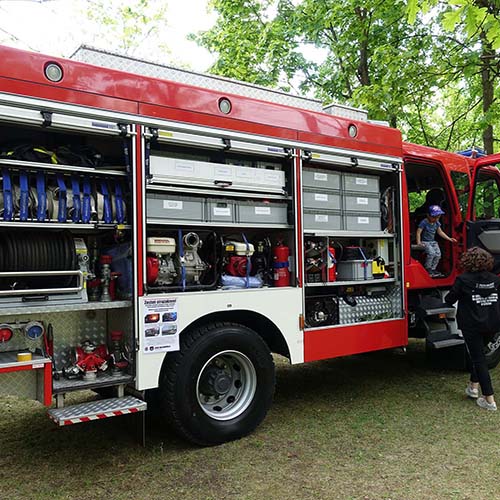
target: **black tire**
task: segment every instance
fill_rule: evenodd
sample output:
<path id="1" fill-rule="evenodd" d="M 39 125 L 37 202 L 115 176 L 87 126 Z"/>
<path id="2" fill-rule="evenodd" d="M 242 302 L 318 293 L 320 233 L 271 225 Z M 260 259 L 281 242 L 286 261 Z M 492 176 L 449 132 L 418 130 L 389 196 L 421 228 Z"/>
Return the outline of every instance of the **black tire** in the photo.
<path id="1" fill-rule="evenodd" d="M 190 442 L 204 446 L 215 445 L 240 438 L 252 432 L 264 419 L 271 405 L 275 386 L 275 372 L 273 359 L 267 345 L 257 333 L 246 327 L 234 323 L 216 322 L 184 333 L 181 337 L 180 351 L 168 354 L 164 364 L 160 381 L 159 396 L 162 412 L 179 434 Z"/>
<path id="2" fill-rule="evenodd" d="M 495 368 L 499 364 L 500 360 L 500 332 L 497 332 L 491 341 L 486 343 L 485 348 L 485 352 L 488 368 L 491 369 Z"/>

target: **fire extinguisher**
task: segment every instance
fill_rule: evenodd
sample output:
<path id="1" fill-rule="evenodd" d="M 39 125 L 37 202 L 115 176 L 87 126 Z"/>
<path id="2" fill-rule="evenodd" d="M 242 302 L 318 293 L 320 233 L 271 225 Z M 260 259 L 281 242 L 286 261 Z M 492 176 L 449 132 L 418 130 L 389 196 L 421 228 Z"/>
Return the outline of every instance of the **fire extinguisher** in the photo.
<path id="1" fill-rule="evenodd" d="M 280 241 L 273 249 L 273 267 L 274 271 L 273 276 L 274 286 L 279 287 L 284 287 L 290 285 L 289 259 L 289 248 Z"/>
<path id="2" fill-rule="evenodd" d="M 332 247 L 328 247 L 328 256 L 327 260 L 328 264 L 327 263 L 328 271 L 328 282 L 332 282 L 336 281 L 336 264 L 337 262 L 335 256 L 335 249 Z"/>

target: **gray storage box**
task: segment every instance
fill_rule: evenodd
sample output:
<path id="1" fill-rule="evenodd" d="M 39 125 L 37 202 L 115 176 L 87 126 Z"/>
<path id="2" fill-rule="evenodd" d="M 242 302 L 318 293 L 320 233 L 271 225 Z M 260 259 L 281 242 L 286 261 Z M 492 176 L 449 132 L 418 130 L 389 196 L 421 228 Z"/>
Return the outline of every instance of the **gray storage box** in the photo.
<path id="1" fill-rule="evenodd" d="M 288 203 L 267 203 L 247 201 L 237 201 L 237 223 L 244 223 L 271 224 L 288 224 Z"/>
<path id="2" fill-rule="evenodd" d="M 337 280 L 350 281 L 365 280 L 369 280 L 373 279 L 372 266 L 372 259 L 366 260 L 368 261 L 362 260 L 338 261 L 337 266 Z"/>
<path id="3" fill-rule="evenodd" d="M 332 211 L 304 209 L 303 214 L 303 220 L 304 230 L 338 230 L 342 229 L 342 219 L 340 211 Z"/>
<path id="4" fill-rule="evenodd" d="M 364 193 L 344 193 L 343 198 L 343 209 L 346 211 L 356 212 L 375 213 L 380 213 L 380 201 L 378 197 L 372 195 L 368 195 Z"/>
<path id="5" fill-rule="evenodd" d="M 205 221 L 205 198 L 188 197 L 171 195 L 166 193 L 147 193 L 147 217 L 152 218 L 171 219 L 175 220 L 198 221 L 202 222 Z"/>
<path id="6" fill-rule="evenodd" d="M 344 229 L 350 231 L 363 231 L 361 232 L 380 231 L 381 229 L 381 218 L 380 213 L 373 213 L 351 212 L 344 212 Z"/>
<path id="7" fill-rule="evenodd" d="M 344 191 L 347 191 L 363 193 L 372 193 L 379 194 L 379 177 L 362 174 L 356 174 L 344 173 L 342 176 L 342 186 Z"/>
<path id="8" fill-rule="evenodd" d="M 332 171 L 307 168 L 304 168 L 302 174 L 302 183 L 304 187 L 312 187 L 314 188 L 340 190 L 340 174 Z"/>
<path id="9" fill-rule="evenodd" d="M 304 189 L 303 194 L 303 204 L 304 208 L 317 208 L 321 210 L 341 210 L 341 198 L 339 192 L 314 190 L 308 189 Z"/>
<path id="10" fill-rule="evenodd" d="M 232 223 L 236 222 L 236 208 L 233 200 L 207 199 L 207 220 L 210 222 L 225 222 Z"/>

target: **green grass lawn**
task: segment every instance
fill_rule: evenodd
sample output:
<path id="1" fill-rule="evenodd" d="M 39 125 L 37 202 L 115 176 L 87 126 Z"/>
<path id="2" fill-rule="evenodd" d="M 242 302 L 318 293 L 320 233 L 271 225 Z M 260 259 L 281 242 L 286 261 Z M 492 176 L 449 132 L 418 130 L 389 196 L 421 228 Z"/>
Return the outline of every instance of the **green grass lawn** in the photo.
<path id="1" fill-rule="evenodd" d="M 213 448 L 198 448 L 181 441 L 163 425 L 161 419 L 150 417 L 146 449 L 139 445 L 134 434 L 134 417 L 123 417 L 58 429 L 50 422 L 40 404 L 12 398 L 0 398 L 0 499 L 192 499 L 358 499 L 362 500 L 397 499 L 494 499 L 500 497 L 498 478 L 500 470 L 500 413 L 481 410 L 463 394 L 467 379 L 466 373 L 434 370 L 426 365 L 421 343 L 411 343 L 406 355 L 388 351 L 296 366 L 278 362 L 275 402 L 267 418 L 255 433 L 241 440 Z M 493 382 L 500 394 L 500 368 L 492 372 Z"/>

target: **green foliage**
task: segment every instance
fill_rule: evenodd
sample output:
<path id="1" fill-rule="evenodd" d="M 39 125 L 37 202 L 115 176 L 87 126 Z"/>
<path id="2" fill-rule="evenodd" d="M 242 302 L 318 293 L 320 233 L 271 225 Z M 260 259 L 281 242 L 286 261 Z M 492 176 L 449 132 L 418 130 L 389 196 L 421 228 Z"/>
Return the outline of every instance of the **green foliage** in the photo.
<path id="1" fill-rule="evenodd" d="M 113 49 L 128 54 L 132 54 L 147 39 L 160 31 L 162 27 L 166 26 L 167 3 L 154 0 L 129 0 L 125 2 L 118 0 L 88 0 L 86 14 L 91 21 L 104 25 L 105 29 L 99 36 L 101 44 L 103 39 L 108 40 Z"/>
<path id="2" fill-rule="evenodd" d="M 500 28 L 497 17 L 499 0 L 450 0 L 446 3 L 435 0 L 395 0 L 391 2 L 351 0 L 212 0 L 209 5 L 220 15 L 213 29 L 192 36 L 198 43 L 217 54 L 218 58 L 211 71 L 218 74 L 287 90 L 291 87 L 329 103 L 333 100 L 367 109 L 371 118 L 386 120 L 402 129 L 409 140 L 447 149 L 459 149 L 482 144 L 484 131 L 500 119 L 498 104 L 498 82 L 492 77 L 498 74 L 498 54 L 495 50 L 500 41 Z M 494 90 L 486 107 L 484 75 L 485 60 L 489 61 L 489 81 Z M 485 59 L 484 44 L 489 47 Z"/>

